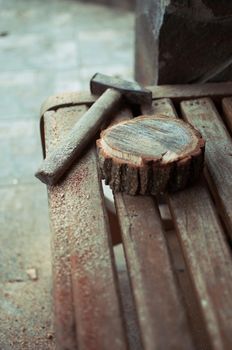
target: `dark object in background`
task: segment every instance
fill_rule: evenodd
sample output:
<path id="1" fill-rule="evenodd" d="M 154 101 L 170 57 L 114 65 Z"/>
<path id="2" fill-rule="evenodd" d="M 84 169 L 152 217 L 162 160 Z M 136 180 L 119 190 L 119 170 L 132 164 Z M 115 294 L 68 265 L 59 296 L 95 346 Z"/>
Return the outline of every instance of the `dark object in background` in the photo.
<path id="1" fill-rule="evenodd" d="M 1 31 L 0 33 L 0 37 L 5 37 L 9 35 L 10 34 L 6 31 Z"/>
<path id="2" fill-rule="evenodd" d="M 167 1 L 155 0 L 137 0 L 136 17 L 136 30 L 135 79 L 143 84 L 176 84 L 212 81 L 226 81 L 232 79 L 232 2 L 223 0 L 219 2 L 212 0 L 171 0 Z"/>

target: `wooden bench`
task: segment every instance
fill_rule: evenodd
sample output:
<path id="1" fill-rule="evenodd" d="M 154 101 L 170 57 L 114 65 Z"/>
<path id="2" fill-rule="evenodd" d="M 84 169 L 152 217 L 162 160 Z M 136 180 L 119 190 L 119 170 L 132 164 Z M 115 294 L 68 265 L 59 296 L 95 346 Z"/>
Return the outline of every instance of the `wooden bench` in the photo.
<path id="1" fill-rule="evenodd" d="M 232 272 L 231 249 L 232 227 L 232 97 L 232 83 L 216 83 L 201 85 L 151 87 L 154 99 L 151 110 L 145 108 L 141 111 L 131 111 L 125 107 L 116 117 L 131 117 L 132 114 L 161 112 L 172 118 L 181 117 L 190 122 L 200 130 L 206 140 L 206 163 L 204 175 L 197 184 L 188 189 L 165 197 L 168 206 L 160 205 L 158 198 L 142 196 L 129 196 L 118 193 L 114 196 L 115 204 L 121 232 L 131 290 L 131 303 L 133 307 L 134 331 L 130 329 L 130 320 L 126 311 L 117 270 L 115 264 L 114 252 L 99 172 L 97 155 L 93 144 L 60 184 L 48 189 L 52 236 L 54 315 L 54 319 L 57 345 L 59 349 L 110 350 L 120 349 L 179 350 L 198 349 L 232 350 Z M 49 153 L 95 100 L 96 96 L 85 94 L 71 93 L 50 97 L 42 107 L 41 133 L 44 150 L 44 155 Z M 168 207 L 172 217 L 165 218 L 164 208 L 169 216 Z"/>

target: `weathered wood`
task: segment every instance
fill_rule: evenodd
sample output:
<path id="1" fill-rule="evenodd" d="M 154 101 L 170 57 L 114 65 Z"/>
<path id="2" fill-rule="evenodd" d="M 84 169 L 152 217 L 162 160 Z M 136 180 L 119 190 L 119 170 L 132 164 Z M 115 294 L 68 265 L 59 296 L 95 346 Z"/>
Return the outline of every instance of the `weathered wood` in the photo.
<path id="1" fill-rule="evenodd" d="M 181 109 L 186 120 L 190 122 L 199 129 L 206 141 L 206 151 L 205 155 L 207 168 L 209 172 L 211 189 L 223 219 L 228 229 L 228 233 L 232 236 L 232 188 L 231 184 L 232 164 L 232 143 L 231 138 L 227 131 L 215 106 L 211 100 L 207 98 L 182 102 L 181 105 Z"/>
<path id="2" fill-rule="evenodd" d="M 118 105 L 121 99 L 121 93 L 113 89 L 109 89 L 98 99 L 97 103 L 93 104 L 83 117 L 78 120 L 63 140 L 57 146 L 45 159 L 35 175 L 38 178 L 43 182 L 50 185 L 56 184 L 78 157 L 80 157 L 83 151 L 89 143 L 94 135 L 99 131 L 100 126 L 105 119 L 110 117 L 114 110 Z"/>
<path id="3" fill-rule="evenodd" d="M 159 99 L 156 99 L 153 101 L 151 106 L 143 106 L 142 109 L 144 114 L 148 115 L 161 114 L 170 117 L 177 117 L 177 114 L 174 108 L 174 106 L 172 100 L 169 98 L 163 98 Z"/>
<path id="4" fill-rule="evenodd" d="M 232 82 L 224 83 L 199 84 L 175 85 L 170 85 L 152 86 L 148 87 L 152 92 L 153 99 L 156 99 L 156 103 L 160 99 L 168 98 L 174 101 L 180 101 L 185 99 L 205 97 L 207 96 L 219 100 L 224 97 L 232 95 Z M 90 106 L 91 104 L 95 102 L 98 97 L 91 94 L 87 92 L 80 93 L 74 92 L 66 92 L 61 94 L 50 96 L 42 105 L 40 112 L 41 120 L 40 125 L 43 150 L 44 158 L 45 156 L 45 151 L 43 135 L 44 135 L 44 125 L 43 116 L 45 112 L 51 110 L 55 110 L 62 107 L 66 107 L 76 105 L 81 105 L 85 104 Z M 143 113 L 146 114 L 148 109 L 145 108 Z"/>
<path id="5" fill-rule="evenodd" d="M 169 196 L 169 204 L 176 226 L 180 242 L 189 271 L 191 279 L 199 305 L 204 324 L 205 330 L 211 349 L 230 349 L 232 345 L 232 341 L 230 336 L 232 327 L 232 304 L 230 296 L 232 291 L 232 266 L 230 253 L 224 237 L 224 233 L 219 221 L 209 194 L 205 186 L 200 182 L 192 187 L 181 192 Z M 153 102 L 152 112 L 156 111 Z M 172 117 L 177 116 L 174 109 Z M 192 120 L 190 115 L 188 121 Z M 205 145 L 207 150 L 208 144 Z"/>
<path id="6" fill-rule="evenodd" d="M 224 98 L 222 101 L 222 105 L 227 124 L 231 132 L 232 132 L 232 97 L 228 97 L 230 98 Z"/>
<path id="7" fill-rule="evenodd" d="M 178 293 L 181 299 L 182 303 L 186 310 L 189 320 L 191 331 L 194 341 L 195 349 L 209 350 L 211 348 L 208 335 L 205 329 L 205 323 L 203 319 L 198 300 L 196 295 L 194 286 L 192 282 L 189 274 L 189 270 L 186 265 L 180 243 L 173 225 L 173 230 L 166 231 L 165 234 L 166 239 L 169 250 L 171 260 L 171 264 L 177 278 L 178 286 Z"/>
<path id="8" fill-rule="evenodd" d="M 219 83 L 197 84 L 170 85 L 151 86 L 147 87 L 152 91 L 153 99 L 164 98 L 169 98 L 175 101 L 181 101 L 187 99 L 205 97 L 220 99 L 223 97 L 232 96 L 232 82 L 227 82 L 225 83 Z"/>
<path id="9" fill-rule="evenodd" d="M 138 319 L 141 330 L 141 335 L 145 349 L 166 350 L 177 349 L 181 350 L 194 349 L 187 319 L 184 309 L 184 305 L 180 301 L 176 287 L 176 283 L 171 266 L 163 230 L 157 208 L 151 197 L 143 196 L 132 197 L 121 193 L 116 193 L 115 196 L 116 207 L 120 222 L 125 253 L 138 315 Z"/>
<path id="10" fill-rule="evenodd" d="M 59 186 L 48 188 L 49 213 L 50 217 L 50 224 L 52 236 L 51 241 L 52 255 L 53 289 L 54 328 L 55 330 L 55 339 L 58 349 L 63 350 L 65 349 L 76 350 L 77 346 L 77 340 L 75 332 L 75 318 L 73 306 L 72 281 L 70 259 L 70 247 L 68 235 L 65 228 L 70 226 L 69 222 L 68 209 L 66 206 L 65 192 L 68 191 L 67 183 L 63 182 Z M 44 117 L 45 125 L 46 151 L 49 154 L 55 146 L 57 133 L 55 114 L 52 110 L 51 112 L 46 112 Z"/>
<path id="11" fill-rule="evenodd" d="M 179 100 L 178 101 L 186 99 L 203 97 L 220 98 L 232 95 L 232 82 L 222 83 L 194 84 L 172 85 L 166 85 L 152 86 L 146 87 L 152 91 L 153 99 L 165 98 L 169 98 L 175 100 L 173 101 Z M 64 92 L 64 93 L 52 96 L 51 96 L 45 100 L 41 107 L 40 116 L 42 117 L 46 111 L 52 110 L 56 110 L 62 107 L 71 107 L 75 105 L 82 105 L 84 104 L 89 106 L 97 100 L 98 96 L 93 95 L 88 92 Z"/>
<path id="12" fill-rule="evenodd" d="M 232 347 L 230 334 L 232 328 L 231 313 L 232 307 L 230 298 L 232 290 L 231 283 L 231 256 L 224 238 L 224 233 L 208 191 L 204 184 L 199 183 L 190 188 L 177 194 L 169 196 L 169 203 L 192 283 L 194 287 L 190 295 L 185 301 L 191 304 L 191 294 L 194 297 L 193 306 L 199 308 L 199 325 L 197 319 L 196 331 L 202 332 L 207 342 L 200 342 L 193 345 L 185 313 L 185 305 L 181 300 L 180 290 L 176 287 L 164 237 L 158 220 L 157 207 L 153 205 L 151 198 L 143 197 L 132 197 L 119 193 L 115 193 L 121 224 L 124 228 L 123 239 L 140 327 L 144 348 L 149 349 L 157 349 L 157 344 L 164 344 L 165 349 L 182 349 L 194 348 L 216 350 L 221 349 L 228 350 Z M 105 283 L 105 291 L 110 284 L 104 279 L 106 265 L 112 266 L 112 261 L 103 263 L 99 257 L 100 244 L 92 262 L 88 263 L 95 251 L 94 244 L 102 234 L 102 227 L 96 230 L 96 220 L 92 225 L 84 221 L 87 198 L 93 197 L 87 189 L 95 180 L 96 168 L 90 166 L 87 154 L 79 166 L 75 166 L 65 181 L 54 187 L 49 187 L 50 207 L 53 228 L 58 234 L 53 242 L 54 282 L 56 301 L 56 320 L 57 340 L 61 349 L 68 348 L 73 349 L 77 347 L 94 349 L 102 347 L 102 338 L 107 337 L 108 344 L 104 343 L 105 348 L 112 348 L 111 340 L 115 341 L 115 325 L 112 320 L 116 316 L 120 339 L 125 342 L 119 314 L 120 310 L 115 292 L 115 285 L 113 281 L 113 304 L 117 307 L 113 310 L 109 295 L 106 297 L 98 283 Z M 66 117 L 73 119 L 77 118 L 65 108 L 46 115 L 46 138 L 49 142 L 48 147 L 55 147 L 55 139 L 63 133 L 62 128 L 70 129 L 71 124 L 65 122 Z M 172 116 L 172 107 L 167 99 L 154 101 L 158 105 L 149 113 L 159 112 L 167 115 Z M 210 122 L 215 132 L 210 142 L 217 145 L 217 132 L 223 151 L 222 140 L 226 132 L 222 123 Z M 112 316 L 108 317 L 105 323 L 101 320 L 106 316 L 99 315 L 99 302 L 101 308 L 110 308 Z M 95 288 L 95 282 L 90 281 L 96 277 L 89 273 L 90 264 L 98 269 L 96 285 L 100 288 Z M 87 211 L 88 216 L 102 205 L 94 200 L 91 205 L 91 212 Z M 87 183 L 82 179 L 86 176 L 84 162 L 89 172 Z M 173 101 L 181 100 L 180 90 Z M 216 189 L 215 180 L 211 182 L 211 188 Z M 79 266 L 83 267 L 83 275 L 78 272 Z M 110 273 L 114 281 L 114 270 L 110 269 Z M 108 242 L 103 249 L 109 252 Z M 214 192 L 216 203 L 221 203 Z M 84 207 L 84 214 L 77 211 Z M 232 95 L 228 88 L 226 95 Z M 230 203 L 227 198 L 223 205 Z M 226 185 L 222 176 L 222 186 Z M 185 96 L 190 92 L 187 87 Z M 217 164 L 221 164 L 222 155 Z M 74 187 L 74 182 L 78 184 L 78 188 Z M 184 340 L 181 336 L 184 328 Z M 76 291 L 73 299 L 72 290 Z M 223 214 L 225 208 L 220 206 Z M 230 187 L 224 190 L 230 192 Z M 87 274 L 88 279 L 82 278 Z M 184 281 L 181 289 L 185 288 Z M 94 295 L 96 290 L 99 296 Z M 168 89 L 171 94 L 172 87 Z M 194 304 L 196 298 L 198 305 Z M 197 313 L 192 317 L 198 317 Z M 60 118 L 58 123 L 56 117 Z M 89 238 L 91 232 L 91 243 Z M 75 310 L 71 305 L 75 305 Z"/>
<path id="13" fill-rule="evenodd" d="M 200 183 L 191 188 L 187 189 L 181 193 L 177 193 L 169 196 L 171 211 L 173 215 L 181 244 L 200 306 L 211 348 L 216 350 L 221 349 L 229 350 L 232 346 L 231 330 L 232 328 L 232 302 L 231 298 L 232 288 L 232 271 L 231 256 L 225 240 L 223 231 L 219 221 L 209 194 L 205 187 Z"/>
<path id="14" fill-rule="evenodd" d="M 95 96 L 89 92 L 85 91 L 87 92 L 64 92 L 57 95 L 50 96 L 45 100 L 41 106 L 40 111 L 40 116 L 42 117 L 45 113 L 46 112 L 50 110 L 56 110 L 60 108 L 76 106 L 77 105 L 90 105 L 95 102 L 98 97 L 99 96 Z"/>
<path id="15" fill-rule="evenodd" d="M 114 263 L 112 256 L 112 247 L 109 235 L 107 221 L 97 168 L 96 152 L 92 147 L 72 169 L 64 180 L 57 185 L 48 187 L 51 222 L 53 237 L 53 266 L 54 288 L 55 317 L 57 344 L 61 349 L 75 349 L 74 340 L 78 344 L 77 348 L 84 349 L 127 349 L 123 326 L 123 322 L 116 284 Z M 45 126 L 47 151 L 51 152 L 67 133 L 81 115 L 86 111 L 86 107 L 80 107 L 64 108 L 45 114 Z"/>
<path id="16" fill-rule="evenodd" d="M 162 115 L 156 115 L 152 116 L 141 116 L 129 121 L 124 121 L 110 127 L 102 131 L 100 139 L 97 142 L 102 172 L 104 177 L 114 191 L 120 191 L 131 195 L 138 194 L 151 194 L 155 195 L 160 192 L 175 191 L 183 188 L 197 179 L 203 167 L 204 151 L 204 141 L 199 132 L 190 125 L 178 119 L 168 119 Z"/>
<path id="17" fill-rule="evenodd" d="M 143 196 L 132 197 L 121 193 L 114 193 L 117 212 L 119 218 L 121 229 L 124 248 L 136 306 L 143 344 L 145 349 L 167 350 L 176 348 L 185 350 L 194 348 L 184 308 L 180 301 L 176 287 L 175 280 L 171 266 L 161 222 L 157 208 L 151 197 Z M 132 117 L 127 110 L 117 116 L 120 120 Z"/>

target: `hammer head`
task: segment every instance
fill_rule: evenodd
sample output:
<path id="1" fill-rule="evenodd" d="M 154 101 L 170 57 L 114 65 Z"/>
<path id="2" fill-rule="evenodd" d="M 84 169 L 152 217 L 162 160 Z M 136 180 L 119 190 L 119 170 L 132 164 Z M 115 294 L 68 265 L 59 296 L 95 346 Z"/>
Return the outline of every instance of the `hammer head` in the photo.
<path id="1" fill-rule="evenodd" d="M 152 100 L 152 92 L 146 89 L 141 86 L 136 82 L 132 82 L 128 81 L 118 78 L 105 75 L 100 73 L 96 73 L 90 81 L 90 89 L 92 94 L 100 95 L 109 88 L 115 89 L 121 92 L 122 95 L 130 102 L 136 104 L 151 104 Z"/>

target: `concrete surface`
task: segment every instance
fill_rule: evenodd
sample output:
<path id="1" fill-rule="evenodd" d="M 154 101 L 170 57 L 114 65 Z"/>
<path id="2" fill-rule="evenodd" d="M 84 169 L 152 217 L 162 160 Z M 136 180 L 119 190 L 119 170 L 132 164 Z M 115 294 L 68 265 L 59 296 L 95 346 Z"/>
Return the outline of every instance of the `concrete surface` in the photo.
<path id="1" fill-rule="evenodd" d="M 101 6 L 86 4 L 73 0 L 0 0 L 0 95 L 0 157 L 1 161 L 0 182 L 0 322 L 0 350 L 17 349 L 54 349 L 52 321 L 52 305 L 51 290 L 52 282 L 50 248 L 50 237 L 48 217 L 46 187 L 35 179 L 33 175 L 42 158 L 39 136 L 39 123 L 38 114 L 41 103 L 48 95 L 67 90 L 82 90 L 88 88 L 88 79 L 97 71 L 120 75 L 131 79 L 133 70 L 133 41 L 134 17 L 131 13 Z"/>

